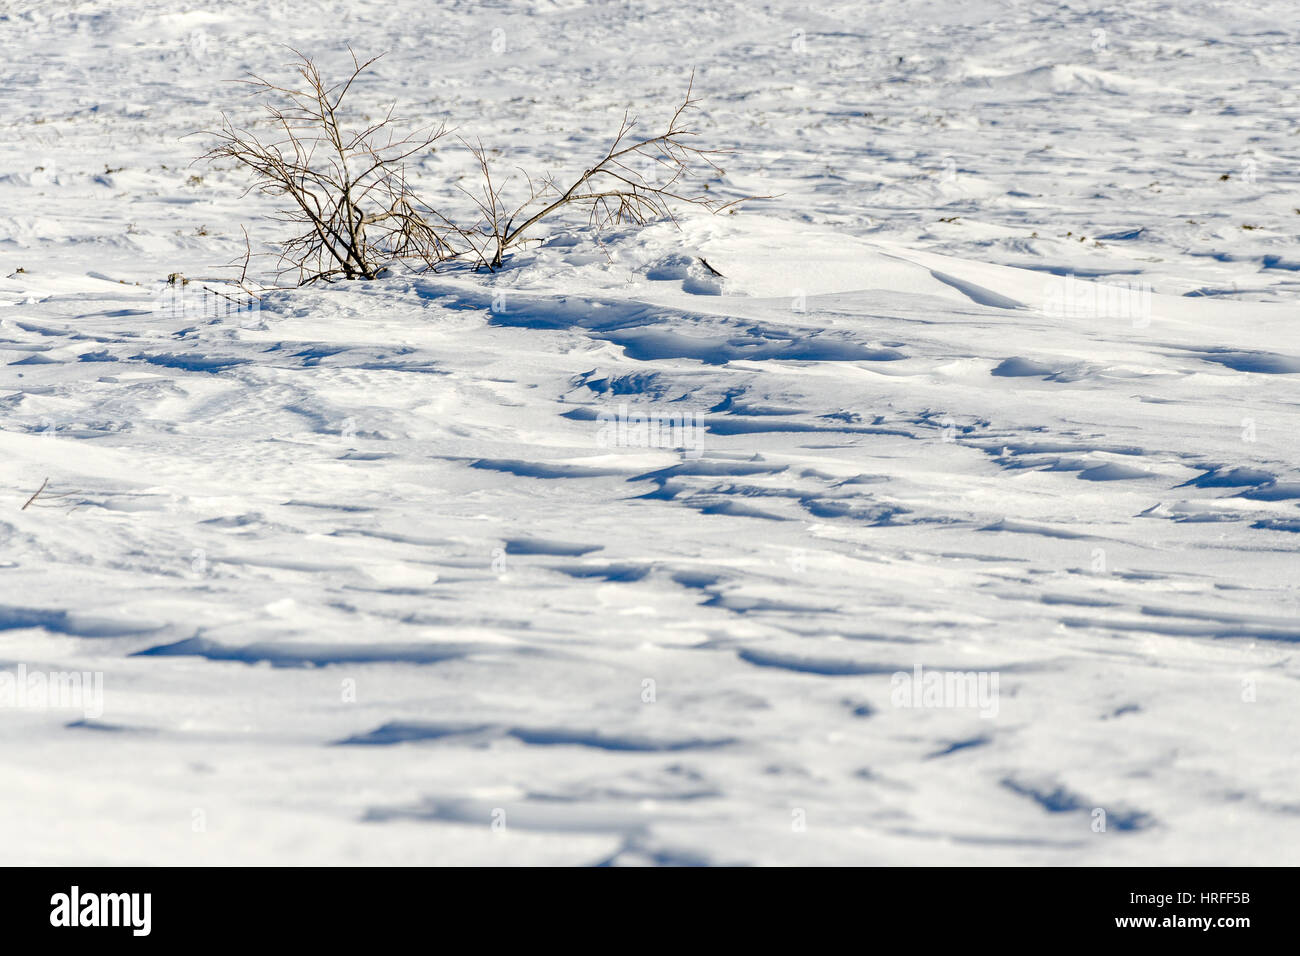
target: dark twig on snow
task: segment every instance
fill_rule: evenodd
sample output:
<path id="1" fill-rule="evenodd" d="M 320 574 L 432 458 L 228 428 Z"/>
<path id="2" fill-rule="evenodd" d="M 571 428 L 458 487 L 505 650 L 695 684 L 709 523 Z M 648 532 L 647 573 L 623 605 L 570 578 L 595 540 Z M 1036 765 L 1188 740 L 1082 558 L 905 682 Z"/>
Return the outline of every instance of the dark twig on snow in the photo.
<path id="1" fill-rule="evenodd" d="M 37 490 L 26 502 L 19 511 L 25 511 L 41 494 L 47 486 L 49 479 L 47 476 L 40 487 Z"/>

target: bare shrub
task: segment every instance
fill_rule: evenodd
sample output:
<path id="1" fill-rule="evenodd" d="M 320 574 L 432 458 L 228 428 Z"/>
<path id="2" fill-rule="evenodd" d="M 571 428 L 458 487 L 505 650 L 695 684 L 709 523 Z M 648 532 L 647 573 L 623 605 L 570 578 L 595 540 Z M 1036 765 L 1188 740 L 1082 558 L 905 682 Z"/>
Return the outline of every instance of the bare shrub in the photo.
<path id="1" fill-rule="evenodd" d="M 361 61 L 353 53 L 353 70 L 343 82 L 328 86 L 312 59 L 299 53 L 295 85 L 282 86 L 255 75 L 246 81 L 253 95 L 263 95 L 272 131 L 266 138 L 234 125 L 224 113 L 220 129 L 211 132 L 219 142 L 200 158 L 210 161 L 230 160 L 252 173 L 252 190 L 290 200 L 276 218 L 295 227 L 297 234 L 281 243 L 282 264 L 297 272 L 299 284 L 336 277 L 373 279 L 392 261 L 416 259 L 428 266 L 456 254 L 448 239 L 459 231 L 422 203 L 408 182 L 406 160 L 429 149 L 447 133 L 445 127 L 428 127 L 399 137 L 390 105 L 381 120 L 347 126 L 343 104 L 356 79 L 379 58 Z"/>
<path id="2" fill-rule="evenodd" d="M 236 127 L 224 113 L 220 128 L 211 132 L 219 142 L 200 159 L 232 161 L 252 173 L 252 190 L 290 200 L 276 218 L 297 228 L 297 234 L 280 243 L 283 271 L 297 271 L 299 285 L 333 277 L 374 279 L 395 263 L 433 268 L 456 259 L 495 271 L 508 251 L 533 238 L 526 234 L 539 223 L 571 207 L 586 209 L 589 225 L 598 231 L 615 224 L 675 219 L 674 206 L 698 206 L 714 213 L 757 196 L 723 201 L 686 185 L 702 172 L 721 172 L 713 158 L 725 151 L 698 147 L 688 118 L 697 107 L 692 80 L 685 97 L 662 132 L 642 139 L 635 136 L 637 122 L 626 113 L 608 149 L 597 162 L 570 179 L 534 178 L 525 173 L 524 197 L 512 206 L 505 198 L 508 183 L 494 179 L 492 164 L 481 142 L 460 141 L 475 159 L 479 181 L 477 191 L 458 186 L 477 208 L 477 220 L 459 224 L 420 198 L 409 179 L 407 160 L 432 149 L 449 131 L 442 125 L 398 136 L 391 106 L 379 121 L 347 126 L 345 101 L 357 78 L 380 58 L 362 61 L 353 53 L 353 70 L 343 82 L 328 86 L 311 58 L 296 52 L 296 85 L 282 86 L 253 75 L 248 81 L 254 95 L 263 95 L 273 134 L 264 138 L 246 128 Z"/>

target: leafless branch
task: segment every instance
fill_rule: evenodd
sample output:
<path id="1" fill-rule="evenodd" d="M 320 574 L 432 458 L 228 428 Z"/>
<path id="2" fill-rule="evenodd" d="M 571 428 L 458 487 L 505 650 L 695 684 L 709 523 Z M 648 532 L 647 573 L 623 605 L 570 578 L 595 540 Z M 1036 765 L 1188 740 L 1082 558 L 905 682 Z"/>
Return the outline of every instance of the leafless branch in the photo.
<path id="1" fill-rule="evenodd" d="M 693 146 L 693 138 L 699 135 L 688 121 L 700 102 L 693 94 L 694 72 L 684 98 L 661 133 L 638 139 L 634 134 L 638 123 L 626 113 L 606 153 L 563 188 L 552 178 L 535 187 L 530 177 L 528 197 L 506 216 L 502 211 L 501 187 L 492 185 L 488 160 L 481 146 L 469 146 L 482 170 L 486 199 L 477 203 L 484 217 L 479 229 L 491 238 L 492 254 L 481 263 L 491 269 L 499 268 L 507 251 L 526 239 L 525 234 L 534 226 L 571 205 L 587 209 L 589 224 L 596 232 L 624 222 L 641 225 L 660 218 L 676 222 L 675 207 L 693 206 L 717 213 L 748 200 L 766 197 L 744 196 L 727 201 L 709 195 L 707 182 L 699 190 L 689 190 L 685 184 L 707 172 L 722 173 L 715 159 L 727 151 Z"/>

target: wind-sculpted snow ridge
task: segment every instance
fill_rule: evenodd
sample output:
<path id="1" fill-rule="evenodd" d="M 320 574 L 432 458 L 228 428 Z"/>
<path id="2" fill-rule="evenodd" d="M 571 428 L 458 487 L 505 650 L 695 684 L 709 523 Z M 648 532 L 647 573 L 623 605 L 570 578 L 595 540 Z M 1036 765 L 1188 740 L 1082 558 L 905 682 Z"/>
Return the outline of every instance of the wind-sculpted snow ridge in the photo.
<path id="1" fill-rule="evenodd" d="M 0 39 L 28 50 L 11 82 L 24 91 L 0 149 L 0 366 L 0 673 L 102 674 L 103 705 L 41 706 L 0 693 L 1 815 L 9 860 L 46 863 L 1064 864 L 1289 863 L 1300 829 L 1293 755 L 1300 606 L 1293 575 L 1300 536 L 1300 365 L 1290 260 L 1294 125 L 1248 92 L 1260 67 L 1290 77 L 1295 28 L 1253 13 L 1227 28 L 1212 5 L 1139 3 L 1099 20 L 1053 4 L 976 3 L 932 30 L 893 2 L 872 9 L 651 4 L 642 20 L 586 8 L 449 5 L 432 29 L 426 5 L 238 4 L 200 15 L 135 1 L 62 17 L 18 3 Z M 173 137 L 225 102 L 220 80 L 280 61 L 272 41 L 294 35 L 321 55 L 342 50 L 342 23 L 428 66 L 445 42 L 464 52 L 435 70 L 382 70 L 372 93 L 454 106 L 534 159 L 600 144 L 616 88 L 666 92 L 681 56 L 695 56 L 736 188 L 782 195 L 741 213 L 601 236 L 561 225 L 492 275 L 455 270 L 269 293 L 254 308 L 163 281 L 238 253 L 249 212 L 232 173 L 189 184 Z M 84 34 L 140 50 L 120 95 L 79 98 L 115 69 L 105 49 L 54 41 Z M 1256 181 L 1239 181 L 1248 133 L 1262 156 Z"/>

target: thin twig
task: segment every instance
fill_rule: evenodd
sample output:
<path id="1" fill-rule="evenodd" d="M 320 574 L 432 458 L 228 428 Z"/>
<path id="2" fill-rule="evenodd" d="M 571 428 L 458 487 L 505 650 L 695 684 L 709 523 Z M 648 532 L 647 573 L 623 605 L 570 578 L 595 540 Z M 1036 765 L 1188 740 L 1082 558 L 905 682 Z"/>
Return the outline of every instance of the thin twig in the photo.
<path id="1" fill-rule="evenodd" d="M 40 487 L 26 502 L 19 511 L 25 511 L 40 495 L 44 490 L 48 483 L 49 479 L 47 476 Z"/>

